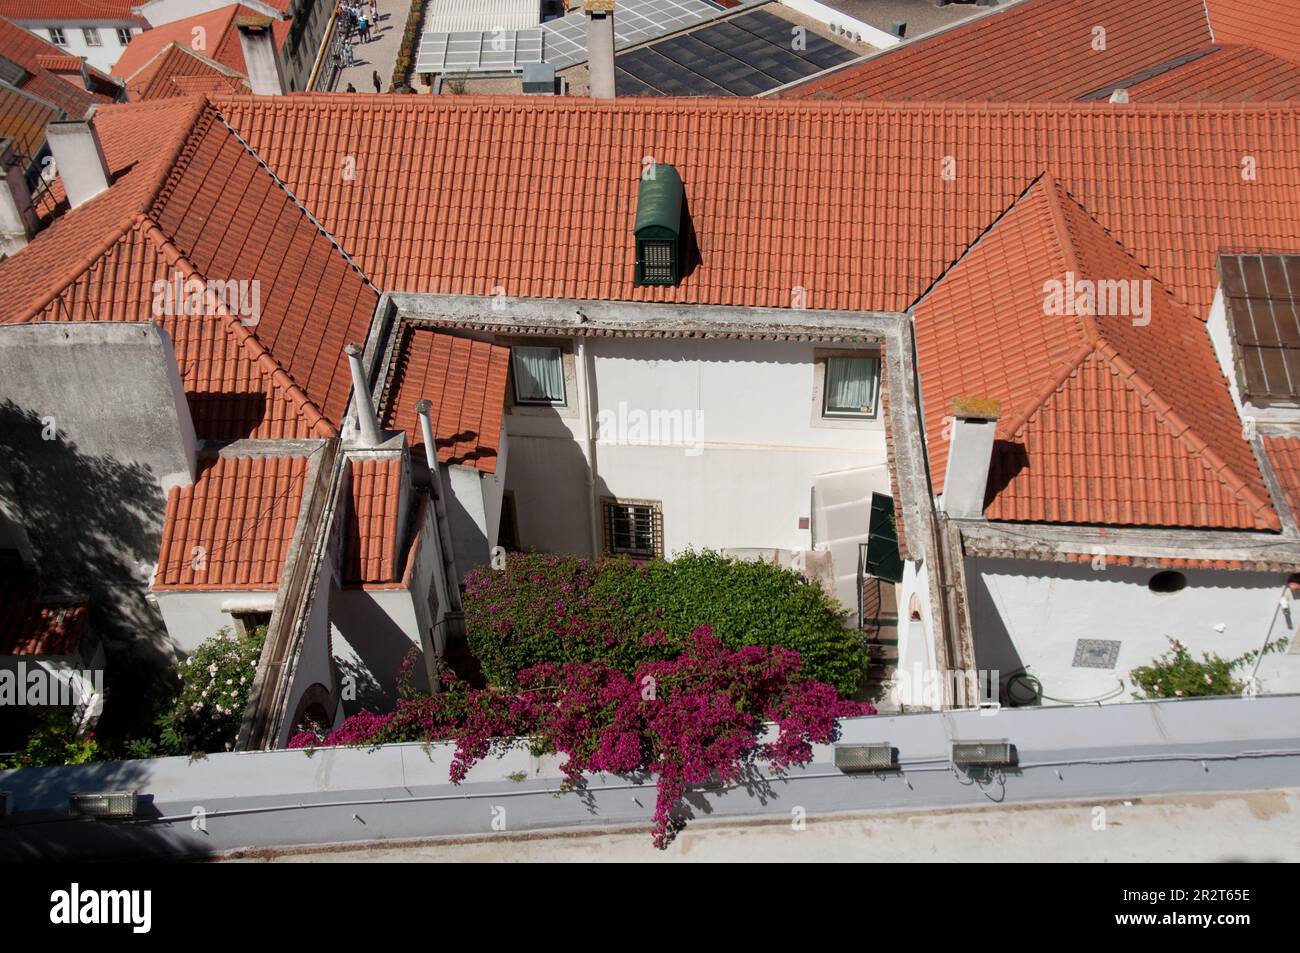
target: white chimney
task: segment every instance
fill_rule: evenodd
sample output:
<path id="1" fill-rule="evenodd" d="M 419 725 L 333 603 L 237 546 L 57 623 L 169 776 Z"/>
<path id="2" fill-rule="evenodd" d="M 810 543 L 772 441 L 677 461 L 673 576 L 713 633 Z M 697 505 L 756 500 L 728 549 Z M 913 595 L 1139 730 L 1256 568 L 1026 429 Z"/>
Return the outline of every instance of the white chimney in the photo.
<path id="1" fill-rule="evenodd" d="M 1130 99 L 1128 91 L 1122 88 L 1118 88 L 1114 90 L 1109 98 L 1109 103 L 1125 104 L 1129 103 Z"/>
<path id="2" fill-rule="evenodd" d="M 382 441 L 381 433 L 373 404 L 373 400 L 362 363 L 362 349 L 354 344 L 348 344 L 345 349 L 350 364 L 353 383 L 354 403 L 359 432 L 358 437 L 358 445 L 363 448 L 377 447 Z"/>
<path id="3" fill-rule="evenodd" d="M 38 219 L 25 178 L 24 160 L 16 154 L 11 139 L 0 139 L 0 177 L 3 181 L 0 191 L 0 255 L 7 257 L 15 254 L 25 246 L 35 233 Z"/>
<path id="4" fill-rule="evenodd" d="M 279 59 L 275 49 L 272 26 L 275 21 L 270 17 L 259 15 L 241 15 L 235 19 L 246 68 L 248 81 L 253 93 L 263 95 L 281 95 L 286 91 Z"/>
<path id="5" fill-rule="evenodd" d="M 53 154 L 56 170 L 62 180 L 71 207 L 75 209 L 109 188 L 110 175 L 97 131 L 94 124 L 92 111 L 85 119 L 50 122 L 46 130 L 47 138 Z"/>
<path id="6" fill-rule="evenodd" d="M 592 98 L 613 99 L 616 95 L 614 52 L 615 46 L 614 15 L 614 0 L 584 0 L 583 6 L 587 19 L 588 76 L 589 93 Z"/>
<path id="7" fill-rule="evenodd" d="M 1000 412 L 1000 404 L 996 399 L 960 397 L 954 400 L 947 464 L 942 499 L 944 513 L 956 518 L 982 518 L 995 436 Z"/>

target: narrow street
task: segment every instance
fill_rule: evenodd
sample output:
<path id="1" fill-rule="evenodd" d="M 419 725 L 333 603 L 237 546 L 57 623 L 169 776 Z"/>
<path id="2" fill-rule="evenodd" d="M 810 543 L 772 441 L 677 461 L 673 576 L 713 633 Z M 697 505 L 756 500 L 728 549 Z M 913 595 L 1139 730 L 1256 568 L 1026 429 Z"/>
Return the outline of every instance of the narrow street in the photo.
<path id="1" fill-rule="evenodd" d="M 369 43 L 363 42 L 355 31 L 350 38 L 354 59 L 353 65 L 340 70 L 333 88 L 335 92 L 345 92 L 350 84 L 360 93 L 375 93 L 373 75 L 377 71 L 381 81 L 381 92 L 387 92 L 392 84 L 394 68 L 410 7 L 407 0 L 377 0 L 378 23 L 371 26 Z"/>

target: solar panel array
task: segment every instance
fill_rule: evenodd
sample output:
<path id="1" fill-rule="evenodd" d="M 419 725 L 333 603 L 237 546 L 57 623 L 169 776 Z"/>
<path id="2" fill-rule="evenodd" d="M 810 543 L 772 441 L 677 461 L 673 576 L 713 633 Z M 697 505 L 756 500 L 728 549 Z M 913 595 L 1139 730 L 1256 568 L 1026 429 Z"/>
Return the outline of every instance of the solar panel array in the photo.
<path id="1" fill-rule="evenodd" d="M 423 34 L 416 59 L 416 72 L 482 72 L 521 69 L 523 64 L 545 60 L 560 70 L 587 60 L 585 14 L 578 8 L 535 29 L 454 33 L 430 32 Z M 621 49 L 686 29 L 716 18 L 724 13 L 724 8 L 710 0 L 619 0 L 615 16 L 615 48 Z M 743 0 L 743 5 L 764 0 Z"/>
<path id="2" fill-rule="evenodd" d="M 617 95 L 670 96 L 753 96 L 856 58 L 859 54 L 765 11 L 756 10 L 616 56 Z"/>
<path id="3" fill-rule="evenodd" d="M 614 20 L 616 49 L 622 49 L 682 30 L 714 19 L 724 12 L 720 5 L 704 0 L 618 0 Z M 587 60 L 586 41 L 586 16 L 579 8 L 561 18 L 542 24 L 546 35 L 546 59 L 561 69 Z"/>
<path id="4" fill-rule="evenodd" d="M 440 33 L 423 34 L 417 54 L 415 71 L 419 73 L 430 72 L 465 72 L 520 71 L 524 65 L 542 62 L 543 41 L 541 28 L 512 31 Z"/>

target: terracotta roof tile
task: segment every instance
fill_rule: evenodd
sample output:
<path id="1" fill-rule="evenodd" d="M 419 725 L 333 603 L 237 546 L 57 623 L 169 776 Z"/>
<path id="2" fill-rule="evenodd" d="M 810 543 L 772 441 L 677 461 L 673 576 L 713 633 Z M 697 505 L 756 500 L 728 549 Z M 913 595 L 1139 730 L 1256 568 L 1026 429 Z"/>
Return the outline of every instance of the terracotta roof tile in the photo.
<path id="1" fill-rule="evenodd" d="M 0 17 L 20 22 L 73 21 L 137 21 L 144 25 L 143 19 L 131 11 L 139 0 L 0 0 Z"/>
<path id="2" fill-rule="evenodd" d="M 947 464 L 946 418 L 956 397 L 996 398 L 1002 405 L 986 510 L 988 518 L 1007 521 L 1278 530 L 1280 525 L 1202 322 L 1181 306 L 1049 176 L 1044 176 L 949 272 L 915 310 L 917 352 L 933 487 L 941 493 Z M 1122 282 L 1150 304 L 1121 313 L 1063 314 L 1047 304 L 1050 281 L 1067 285 L 1085 280 Z"/>
<path id="3" fill-rule="evenodd" d="M 1202 0 L 1039 0 L 1025 0 L 889 49 L 786 90 L 781 95 L 796 98 L 857 98 L 899 100 L 964 100 L 1027 101 L 1074 100 L 1142 70 L 1203 48 L 1212 40 Z"/>
<path id="4" fill-rule="evenodd" d="M 114 75 L 128 80 L 128 86 L 146 86 L 157 67 L 149 67 L 171 45 L 191 50 L 243 76 L 248 75 L 236 26 L 237 17 L 257 13 L 250 8 L 235 3 L 220 8 L 158 26 L 135 35 L 112 68 Z M 273 31 L 278 45 L 282 42 L 289 21 L 277 21 Z"/>
<path id="5" fill-rule="evenodd" d="M 1300 65 L 1248 46 L 1215 46 L 1206 51 L 1204 55 L 1138 83 L 1127 86 L 1131 101 L 1155 102 L 1198 101 L 1212 102 L 1286 100 L 1300 98 Z"/>
<path id="6" fill-rule="evenodd" d="M 297 523 L 308 464 L 307 457 L 268 456 L 264 457 L 224 457 L 200 462 L 203 468 L 193 486 L 173 488 L 168 497 L 162 545 L 154 581 L 154 589 L 201 589 L 212 590 L 277 589 Z"/>
<path id="7" fill-rule="evenodd" d="M 226 94 L 247 92 L 247 82 L 240 71 L 223 65 L 196 52 L 188 46 L 169 43 L 125 81 L 130 101 L 137 102 L 179 96 L 212 93 Z"/>
<path id="8" fill-rule="evenodd" d="M 30 161 L 40 150 L 45 140 L 45 127 L 51 121 L 61 118 L 63 114 L 59 107 L 19 90 L 0 84 L 0 138 L 7 138 L 13 141 L 16 154 Z"/>
<path id="9" fill-rule="evenodd" d="M 496 473 L 509 362 L 509 348 L 405 324 L 386 393 L 385 427 L 405 430 L 410 445 L 423 447 L 423 437 L 414 406 L 420 399 L 429 399 L 432 404 L 430 415 L 439 462 L 472 467 L 486 473 Z"/>
<path id="10" fill-rule="evenodd" d="M 120 170 L 112 189 L 75 210 L 63 214 L 17 256 L 0 263 L 0 288 L 12 303 L 6 320 L 149 320 L 156 281 L 180 276 L 201 281 L 236 281 L 258 291 L 258 313 L 237 316 L 224 312 L 213 327 L 191 318 L 163 322 L 174 333 L 196 423 L 209 437 L 330 435 L 344 410 L 351 385 L 342 352 L 346 341 L 364 339 L 379 296 L 213 111 L 192 101 L 172 100 L 107 110 L 96 121 L 111 169 Z M 148 124 L 151 138 L 139 136 L 139 128 L 127 119 Z M 204 349 L 216 342 L 221 344 L 221 358 Z"/>
<path id="11" fill-rule="evenodd" d="M 53 72 L 41 63 L 47 57 L 77 61 L 76 70 L 80 74 L 80 61 L 22 27 L 0 17 L 0 55 L 18 64 L 30 75 L 19 84 L 22 90 L 57 107 L 73 118 L 81 118 L 91 106 L 112 102 L 112 84 L 108 77 L 96 70 L 89 68 L 89 73 L 100 91 L 89 91 L 81 84 L 79 75 L 76 83 Z"/>
<path id="12" fill-rule="evenodd" d="M 399 456 L 383 458 L 356 458 L 351 461 L 352 503 L 346 522 L 342 577 L 346 584 L 378 584 L 398 581 L 398 546 L 400 535 L 399 516 L 402 498 L 402 461 Z"/>
<path id="13" fill-rule="evenodd" d="M 351 95 L 224 98 L 218 104 L 229 121 L 378 285 L 386 290 L 456 294 L 555 297 L 788 307 L 798 287 L 811 308 L 903 310 L 1045 169 L 1050 169 L 1134 255 L 1182 300 L 1204 315 L 1217 287 L 1213 261 L 1220 247 L 1294 246 L 1300 210 L 1300 114 L 1286 105 L 1194 106 L 808 103 L 764 100 L 619 100 L 609 103 L 575 100 Z M 634 288 L 632 229 L 641 161 L 646 154 L 675 165 L 683 177 L 701 261 L 678 287 Z M 1237 173 L 1246 154 L 1266 173 L 1249 182 Z M 558 166 L 547 155 L 571 157 Z"/>
<path id="14" fill-rule="evenodd" d="M 34 572 L 27 570 L 5 572 L 0 584 L 0 656 L 65 656 L 76 652 L 87 630 L 88 604 L 84 601 L 55 601 L 41 599 L 39 580 Z"/>
<path id="15" fill-rule="evenodd" d="M 1262 440 L 1269 463 L 1284 494 L 1286 503 L 1294 519 L 1300 521 L 1300 436 L 1264 436 Z"/>
<path id="16" fill-rule="evenodd" d="M 1300 23 L 1293 4 L 1274 0 L 1205 0 L 1214 37 L 1217 42 L 1228 44 L 1242 44 L 1256 47 L 1288 61 L 1300 64 Z"/>

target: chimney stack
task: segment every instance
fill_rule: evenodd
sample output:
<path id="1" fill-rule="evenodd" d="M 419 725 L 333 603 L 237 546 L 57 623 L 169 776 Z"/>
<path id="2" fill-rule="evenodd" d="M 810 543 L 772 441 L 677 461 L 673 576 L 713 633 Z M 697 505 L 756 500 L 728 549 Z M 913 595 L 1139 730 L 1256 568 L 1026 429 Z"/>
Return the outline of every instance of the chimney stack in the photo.
<path id="1" fill-rule="evenodd" d="M 56 121 L 49 124 L 46 131 L 48 141 L 54 157 L 56 170 L 61 178 L 71 207 L 75 209 L 109 188 L 109 172 L 97 131 L 94 124 L 92 111 L 85 119 Z"/>
<path id="2" fill-rule="evenodd" d="M 589 94 L 592 98 L 605 99 L 615 99 L 616 93 L 614 54 L 615 42 L 614 19 L 614 0 L 584 0 L 583 6 L 587 19 L 588 76 Z"/>
<path id="3" fill-rule="evenodd" d="M 4 184 L 0 188 L 0 255 L 7 257 L 15 254 L 24 247 L 33 236 L 37 226 L 37 216 L 26 181 L 24 162 L 15 152 L 12 139 L 0 139 L 0 177 Z"/>
<path id="4" fill-rule="evenodd" d="M 960 397 L 954 400 L 946 472 L 942 499 L 944 513 L 955 518 L 982 518 L 997 423 L 1000 416 L 1000 404 L 996 399 Z"/>
<path id="5" fill-rule="evenodd" d="M 362 349 L 354 344 L 348 344 L 345 349 L 350 364 L 353 384 L 355 410 L 358 426 L 358 445 L 363 448 L 375 448 L 382 442 L 382 438 L 370 390 L 362 363 Z"/>
<path id="6" fill-rule="evenodd" d="M 275 49 L 272 26 L 275 21 L 270 17 L 261 15 L 241 15 L 235 19 L 246 68 L 248 81 L 253 93 L 261 95 L 282 95 L 285 91 L 279 58 Z"/>

